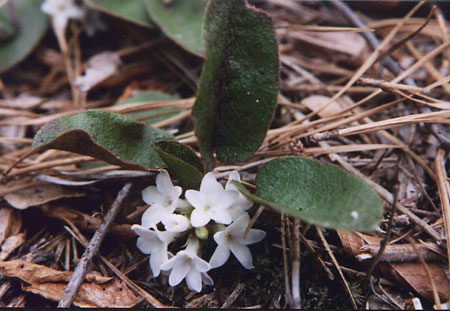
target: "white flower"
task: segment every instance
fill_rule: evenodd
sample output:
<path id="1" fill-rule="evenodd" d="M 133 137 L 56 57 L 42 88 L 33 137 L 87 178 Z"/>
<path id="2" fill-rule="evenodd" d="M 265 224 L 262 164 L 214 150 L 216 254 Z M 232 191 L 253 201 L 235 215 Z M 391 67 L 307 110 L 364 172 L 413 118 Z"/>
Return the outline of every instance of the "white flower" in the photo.
<path id="1" fill-rule="evenodd" d="M 164 225 L 166 230 L 172 232 L 182 232 L 186 231 L 189 227 L 189 221 L 186 216 L 176 214 L 172 214 L 163 220 L 162 222 Z"/>
<path id="2" fill-rule="evenodd" d="M 228 182 L 227 183 L 225 187 L 226 190 L 235 191 L 239 193 L 239 196 L 237 201 L 229 207 L 230 212 L 233 220 L 237 219 L 238 218 L 248 210 L 253 204 L 253 202 L 247 199 L 244 195 L 240 193 L 236 186 L 231 183 L 232 180 L 235 180 L 239 182 L 241 181 L 239 173 L 237 171 L 233 171 L 229 176 Z"/>
<path id="3" fill-rule="evenodd" d="M 74 0 L 45 0 L 41 6 L 41 10 L 52 17 L 52 22 L 54 23 L 55 27 L 63 31 L 66 27 L 69 19 L 81 19 L 84 17 L 85 13 L 84 9 L 74 3 Z"/>
<path id="4" fill-rule="evenodd" d="M 175 210 L 180 201 L 179 197 L 182 192 L 182 188 L 178 186 L 174 186 L 167 171 L 163 170 L 158 175 L 156 179 L 156 186 L 149 186 L 142 191 L 143 200 L 151 206 L 144 212 L 142 218 L 142 226 L 148 228 L 156 228 L 156 225 L 172 214 Z"/>
<path id="5" fill-rule="evenodd" d="M 178 252 L 175 256 L 161 266 L 162 271 L 172 269 L 169 278 L 169 286 L 177 286 L 182 280 L 186 278 L 186 283 L 189 289 L 200 292 L 202 287 L 202 281 L 209 285 L 211 284 L 212 280 L 206 273 L 210 268 L 209 263 L 197 256 L 198 244 L 198 239 L 191 239 L 186 249 Z"/>
<path id="6" fill-rule="evenodd" d="M 152 231 L 142 226 L 138 225 L 134 225 L 130 228 L 135 231 L 135 233 L 139 235 L 137 242 L 137 247 L 145 254 L 150 254 L 150 258 L 149 261 L 152 272 L 155 277 L 159 276 L 161 269 L 161 265 L 168 261 L 168 245 L 175 239 L 176 233 L 169 232 L 165 231 Z"/>
<path id="7" fill-rule="evenodd" d="M 244 237 L 245 232 L 249 224 L 250 218 L 247 212 L 238 218 L 229 226 L 225 229 L 214 234 L 214 239 L 218 245 L 210 260 L 211 268 L 216 268 L 221 266 L 226 262 L 230 255 L 230 250 L 238 260 L 245 268 L 250 269 L 253 267 L 252 262 L 252 256 L 249 249 L 246 245 L 257 243 L 263 239 L 266 234 L 264 231 L 255 229 L 250 229 L 246 236 Z"/>
<path id="8" fill-rule="evenodd" d="M 231 214 L 228 208 L 238 199 L 239 195 L 234 191 L 224 190 L 222 185 L 218 182 L 213 174 L 209 171 L 204 177 L 201 182 L 200 191 L 192 190 L 187 190 L 185 196 L 189 203 L 195 208 L 191 215 L 191 224 L 195 227 L 200 227 L 206 225 L 211 219 L 218 223 L 225 224 L 230 224 L 232 220 Z"/>

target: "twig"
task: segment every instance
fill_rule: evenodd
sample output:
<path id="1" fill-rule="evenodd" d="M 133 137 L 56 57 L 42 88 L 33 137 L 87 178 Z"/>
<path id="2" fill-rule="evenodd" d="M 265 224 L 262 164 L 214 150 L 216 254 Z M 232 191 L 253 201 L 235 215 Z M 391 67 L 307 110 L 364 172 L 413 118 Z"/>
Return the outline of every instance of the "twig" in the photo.
<path id="1" fill-rule="evenodd" d="M 424 88 L 413 86 L 402 84 L 389 82 L 387 81 L 369 78 L 363 77 L 362 77 L 357 81 L 360 85 L 380 88 L 389 91 L 398 90 L 402 90 L 410 92 L 429 93 L 430 90 L 428 88 Z"/>
<path id="2" fill-rule="evenodd" d="M 438 149 L 435 161 L 435 166 L 437 179 L 437 183 L 440 197 L 445 232 L 447 247 L 447 257 L 449 270 L 450 272 L 450 213 L 449 190 L 449 185 L 447 179 L 447 175 L 445 169 L 444 163 L 445 151 L 442 149 Z"/>
<path id="3" fill-rule="evenodd" d="M 360 28 L 367 28 L 367 26 L 345 3 L 340 1 L 334 1 L 330 3 L 337 8 L 344 14 L 346 18 L 356 26 Z M 440 125 L 436 124 L 430 124 L 430 129 L 433 134 L 439 141 L 447 146 L 450 146 L 450 139 L 449 135 Z M 399 64 L 390 57 L 386 57 L 385 61 L 381 62 L 393 73 L 398 76 L 405 73 L 401 68 Z M 364 32 L 360 34 L 367 40 L 371 48 L 375 50 L 379 49 L 381 43 L 379 41 L 373 33 L 369 32 Z M 404 79 L 405 83 L 413 86 L 417 86 L 414 80 L 406 75 L 402 75 L 402 77 L 398 77 L 392 81 L 397 82 Z M 445 42 L 441 46 L 442 50 L 448 50 L 449 42 Z M 426 113 L 431 111 L 431 108 L 426 107 L 422 110 Z M 412 66 L 407 70 L 413 69 Z M 425 2 L 420 2 L 419 5 L 422 4 Z M 415 64 L 421 63 L 420 61 Z M 440 50 L 439 48 L 435 50 Z"/>
<path id="4" fill-rule="evenodd" d="M 431 274 L 431 272 L 421 253 L 417 247 L 416 243 L 415 242 L 412 238 L 413 237 L 408 237 L 408 241 L 410 242 L 417 254 L 419 260 L 423 266 L 425 270 L 431 284 L 432 291 L 434 300 L 439 311 L 440 308 L 440 300 L 435 283 Z"/>
<path id="5" fill-rule="evenodd" d="M 370 278 L 378 263 L 390 239 L 391 234 L 393 226 L 393 220 L 397 206 L 398 197 L 399 191 L 399 187 L 396 187 L 394 194 L 393 202 L 392 204 L 392 208 L 389 214 L 388 227 L 386 231 L 386 233 L 383 239 L 380 243 L 380 245 L 379 249 L 372 262 L 370 267 L 369 268 L 363 281 L 363 283 L 370 281 Z M 397 168 L 397 176 L 398 174 L 398 166 Z"/>
<path id="6" fill-rule="evenodd" d="M 106 266 L 111 269 L 116 276 L 128 286 L 137 294 L 144 298 L 148 303 L 157 308 L 177 308 L 173 306 L 169 306 L 165 305 L 160 302 L 154 297 L 131 280 L 123 273 L 118 269 L 106 258 L 100 254 L 97 256 L 104 262 Z M 69 220 L 68 222 L 70 229 L 67 225 L 63 227 L 71 234 L 74 239 L 72 241 L 76 240 L 82 245 L 87 248 L 88 242 L 86 238 L 82 234 Z M 73 244 L 73 249 L 75 253 L 76 251 L 75 244 Z M 75 259 L 79 256 L 74 255 Z"/>
<path id="7" fill-rule="evenodd" d="M 393 44 L 390 48 L 382 53 L 379 57 L 379 59 L 382 59 L 393 52 L 399 48 L 403 45 L 408 41 L 421 32 L 429 22 L 433 13 L 437 6 L 433 6 L 428 15 L 424 23 L 418 28 L 414 31 L 407 35 L 405 38 L 401 39 Z"/>
<path id="8" fill-rule="evenodd" d="M 301 309 L 301 305 L 300 282 L 300 221 L 298 218 L 294 218 L 292 243 L 292 249 L 291 247 L 292 253 L 292 273 L 291 277 L 292 283 L 292 299 L 290 307 L 294 309 Z"/>
<path id="9" fill-rule="evenodd" d="M 103 222 L 95 233 L 86 249 L 73 274 L 72 277 L 67 286 L 58 305 L 59 308 L 65 308 L 70 307 L 82 282 L 93 257 L 97 252 L 110 226 L 120 210 L 123 201 L 128 194 L 131 187 L 131 183 L 127 183 L 119 193 L 111 208 L 106 215 Z"/>
<path id="10" fill-rule="evenodd" d="M 292 295 L 290 290 L 288 272 L 289 269 L 287 257 L 286 236 L 286 228 L 287 218 L 286 214 L 282 213 L 281 214 L 281 241 L 283 253 L 284 272 L 285 288 L 285 293 L 286 299 L 290 305 L 292 299 Z"/>
<path id="11" fill-rule="evenodd" d="M 354 309 L 358 309 L 357 305 L 354 299 L 353 295 L 339 264 L 336 259 L 327 241 L 326 240 L 324 235 L 321 230 L 322 229 L 317 226 L 315 226 L 317 232 L 323 244 L 333 263 L 338 271 L 340 277 L 344 284 L 346 290 L 349 295 L 351 303 L 352 303 Z"/>
<path id="12" fill-rule="evenodd" d="M 223 309 L 230 308 L 235 301 L 239 296 L 245 288 L 246 284 L 244 283 L 239 283 L 235 288 L 227 299 L 223 304 L 221 307 L 221 309 Z"/>

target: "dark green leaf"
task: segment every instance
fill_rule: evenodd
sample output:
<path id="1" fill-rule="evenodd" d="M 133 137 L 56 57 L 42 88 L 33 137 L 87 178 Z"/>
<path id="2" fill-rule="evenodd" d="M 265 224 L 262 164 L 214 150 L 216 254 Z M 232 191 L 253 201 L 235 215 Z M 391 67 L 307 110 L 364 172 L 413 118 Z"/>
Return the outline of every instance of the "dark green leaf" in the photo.
<path id="1" fill-rule="evenodd" d="M 14 0 L 9 4 L 13 5 L 14 11 L 14 18 L 17 22 L 17 32 L 14 37 L 0 44 L 0 72 L 4 72 L 25 58 L 38 44 L 48 28 L 48 17 L 40 10 L 41 1 L 37 0 Z M 2 16 L 2 20 L 10 20 L 8 17 L 8 5 L 4 5 L 0 10 L 0 15 Z"/>
<path id="2" fill-rule="evenodd" d="M 284 157 L 269 162 L 259 170 L 256 180 L 256 184 L 259 196 L 251 195 L 241 184 L 239 188 L 251 199 L 257 203 L 269 206 L 275 209 L 300 218 L 310 223 L 329 228 L 336 228 L 353 231 L 369 231 L 377 228 L 382 212 L 381 202 L 378 195 L 360 179 L 334 165 L 323 163 L 310 159 L 295 157 Z"/>
<path id="3" fill-rule="evenodd" d="M 115 165 L 130 169 L 143 169 L 165 167 L 164 163 L 151 146 L 154 142 L 173 139 L 172 135 L 164 131 L 139 123 L 132 121 L 121 115 L 97 110 L 90 110 L 75 115 L 58 119 L 47 124 L 40 129 L 34 138 L 33 147 L 40 150 L 57 149 L 69 151 L 94 157 Z"/>
<path id="4" fill-rule="evenodd" d="M 86 4 L 94 9 L 104 12 L 106 14 L 114 16 L 139 25 L 150 28 L 156 27 L 147 14 L 145 5 L 144 0 L 85 0 Z"/>
<path id="5" fill-rule="evenodd" d="M 206 11 L 204 22 L 204 37 L 206 45 L 206 59 L 203 69 L 193 113 L 195 130 L 199 143 L 200 150 L 209 170 L 214 166 L 213 150 L 216 150 L 218 159 L 225 163 L 232 163 L 244 161 L 252 155 L 262 143 L 272 118 L 273 112 L 277 102 L 279 71 L 279 66 L 277 46 L 271 19 L 265 12 L 249 7 L 245 0 L 231 0 L 227 1 L 211 0 Z"/>
<path id="6" fill-rule="evenodd" d="M 146 2 L 149 14 L 152 19 L 169 38 L 188 51 L 199 56 L 203 56 L 204 54 L 203 44 L 201 34 L 202 21 L 205 5 L 203 0 L 146 0 Z"/>
<path id="7" fill-rule="evenodd" d="M 194 189 L 199 188 L 202 178 L 204 169 L 200 159 L 191 148 L 182 144 L 172 141 L 162 141 L 154 144 L 153 147 L 166 164 L 168 168 L 169 173 L 177 178 L 184 187 Z"/>
<path id="8" fill-rule="evenodd" d="M 145 119 L 147 124 L 150 124 L 161 121 L 165 119 L 175 115 L 177 112 L 169 113 L 178 109 L 174 107 L 169 107 L 167 108 L 162 108 L 139 112 L 134 112 L 123 114 L 132 119 Z M 116 103 L 114 106 L 120 106 L 134 103 L 143 102 L 159 101 L 172 100 L 177 99 L 177 97 L 158 91 L 147 91 L 149 92 L 144 92 Z"/>

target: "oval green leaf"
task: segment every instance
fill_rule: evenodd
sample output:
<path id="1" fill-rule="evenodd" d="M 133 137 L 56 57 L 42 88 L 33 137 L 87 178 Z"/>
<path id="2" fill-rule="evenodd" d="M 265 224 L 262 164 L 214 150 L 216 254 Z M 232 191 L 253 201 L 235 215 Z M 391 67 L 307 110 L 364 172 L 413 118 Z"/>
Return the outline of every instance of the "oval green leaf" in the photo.
<path id="1" fill-rule="evenodd" d="M 136 24 L 145 27 L 150 28 L 154 28 L 155 26 L 146 11 L 144 0 L 85 0 L 85 3 L 90 7 L 96 10 L 98 10 L 104 13 Z"/>
<path id="2" fill-rule="evenodd" d="M 204 169 L 200 159 L 190 147 L 189 147 L 174 141 L 162 141 L 154 144 L 153 147 L 166 164 L 168 168 L 169 173 L 179 180 L 181 185 L 182 185 L 186 188 L 195 189 L 199 188 L 202 178 Z"/>
<path id="3" fill-rule="evenodd" d="M 94 157 L 108 163 L 130 169 L 144 169 L 165 167 L 165 164 L 151 145 L 158 141 L 174 139 L 172 135 L 164 131 L 130 120 L 124 116 L 118 114 L 97 110 L 88 110 L 75 115 L 61 118 L 44 125 L 37 133 L 34 139 L 32 147 L 38 150 L 57 149 L 73 152 Z"/>
<path id="4" fill-rule="evenodd" d="M 14 10 L 14 17 L 17 22 L 17 32 L 14 37 L 0 44 L 0 73 L 6 71 L 26 57 L 38 44 L 48 28 L 48 17 L 40 10 L 41 1 L 35 0 L 15 0 L 0 8 L 0 15 L 2 16 L 2 20 L 10 20 L 7 15 L 8 7 L 9 4 L 13 6 Z"/>
<path id="5" fill-rule="evenodd" d="M 298 217 L 307 222 L 329 228 L 335 228 L 353 231 L 369 231 L 377 228 L 382 212 L 381 200 L 375 191 L 358 178 L 334 165 L 327 164 L 310 159 L 295 157 L 284 157 L 269 162 L 259 170 L 256 179 L 256 184 L 258 191 L 257 197 L 246 192 L 250 199 L 260 204 L 264 204 L 293 216 Z"/>
<path id="6" fill-rule="evenodd" d="M 197 99 L 193 109 L 194 127 L 202 156 L 209 170 L 215 166 L 213 151 L 215 150 L 220 161 L 226 163 L 242 162 L 254 154 L 263 141 L 271 121 L 276 104 L 279 85 L 279 64 L 277 46 L 271 19 L 266 13 L 249 6 L 246 0 L 211 0 L 205 13 L 203 34 L 206 46 L 206 58 L 197 93 Z"/>
<path id="7" fill-rule="evenodd" d="M 168 37 L 184 49 L 189 52 L 199 56 L 203 58 L 204 52 L 202 38 L 201 34 L 203 17 L 205 5 L 203 0 L 146 0 L 148 12 L 151 18 L 161 29 Z"/>

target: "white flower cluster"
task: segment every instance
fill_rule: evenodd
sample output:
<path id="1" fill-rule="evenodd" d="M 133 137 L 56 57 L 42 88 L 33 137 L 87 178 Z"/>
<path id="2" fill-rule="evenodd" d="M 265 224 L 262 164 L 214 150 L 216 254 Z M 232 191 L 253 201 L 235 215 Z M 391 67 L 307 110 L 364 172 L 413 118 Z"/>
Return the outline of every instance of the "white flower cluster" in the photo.
<path id="1" fill-rule="evenodd" d="M 141 225 L 133 225 L 132 229 L 138 234 L 137 246 L 144 254 L 150 254 L 150 266 L 153 274 L 156 278 L 162 270 L 169 272 L 169 284 L 176 287 L 184 278 L 189 289 L 201 292 L 202 284 L 213 285 L 213 281 L 207 273 L 211 269 L 222 266 L 228 259 L 231 252 L 246 269 L 252 269 L 252 256 L 247 245 L 259 242 L 265 237 L 266 233 L 261 230 L 251 229 L 247 231 L 250 220 L 247 210 L 252 206 L 252 202 L 246 199 L 230 181 L 235 180 L 240 181 L 240 175 L 235 171 L 231 173 L 225 188 L 218 182 L 213 173 L 207 173 L 201 182 L 200 191 L 188 190 L 184 193 L 186 200 L 180 198 L 183 189 L 178 186 L 174 186 L 167 171 L 163 170 L 156 178 L 156 186 L 149 186 L 142 191 L 143 199 L 150 206 L 143 215 Z M 214 232 L 213 238 L 217 246 L 208 263 L 200 257 L 201 246 L 205 243 L 211 231 Z M 167 248 L 172 241 L 187 237 L 186 248 L 172 255 Z"/>

